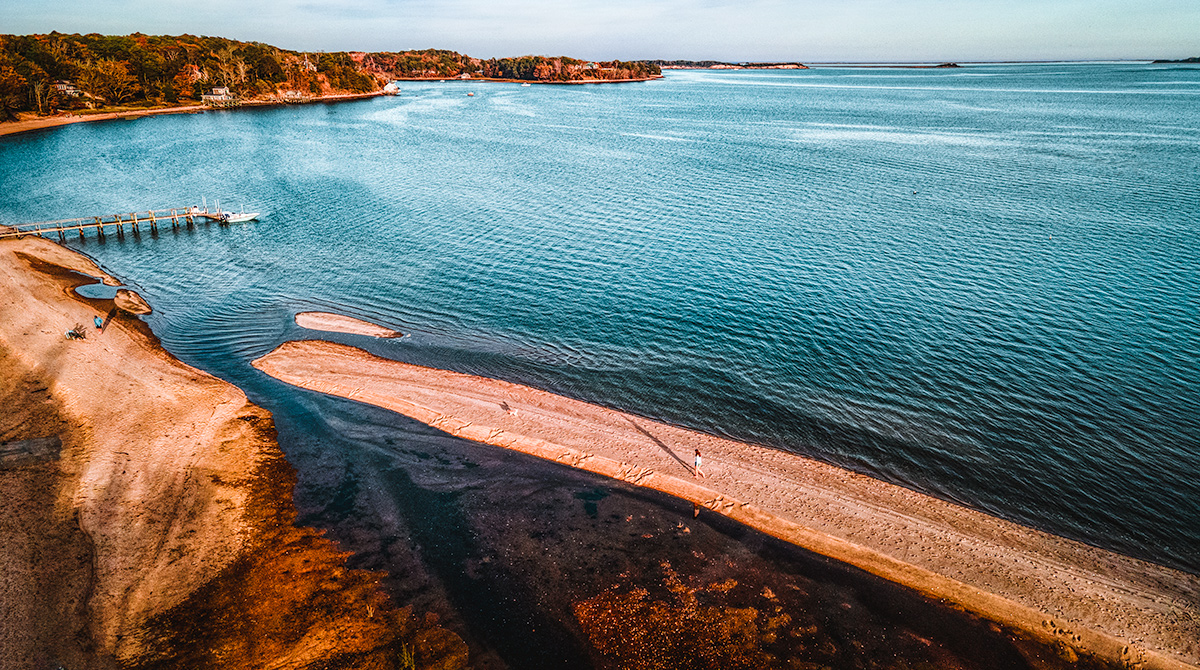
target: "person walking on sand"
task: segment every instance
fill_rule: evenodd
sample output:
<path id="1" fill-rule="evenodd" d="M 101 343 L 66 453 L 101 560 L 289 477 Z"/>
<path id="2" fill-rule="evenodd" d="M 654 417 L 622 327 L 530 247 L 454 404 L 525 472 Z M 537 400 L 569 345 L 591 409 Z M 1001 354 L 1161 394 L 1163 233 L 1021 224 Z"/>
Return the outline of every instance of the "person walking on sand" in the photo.
<path id="1" fill-rule="evenodd" d="M 705 477 L 705 476 L 702 470 L 702 459 L 700 451 L 696 448 L 694 458 L 694 476 L 699 477 Z"/>

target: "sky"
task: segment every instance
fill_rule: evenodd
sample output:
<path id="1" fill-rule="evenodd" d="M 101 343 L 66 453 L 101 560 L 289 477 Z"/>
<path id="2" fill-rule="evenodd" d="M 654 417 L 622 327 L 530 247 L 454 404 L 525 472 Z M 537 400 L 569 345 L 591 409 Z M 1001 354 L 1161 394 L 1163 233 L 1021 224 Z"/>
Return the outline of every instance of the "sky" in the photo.
<path id="1" fill-rule="evenodd" d="M 590 59 L 708 59 L 728 61 L 879 62 L 1186 58 L 1200 55 L 1200 0 L 230 0 L 0 0 L 0 33 L 27 34 L 47 32 L 181 34 L 213 35 L 306 51 L 393 51 L 424 48 L 449 49 L 484 58 L 531 54 L 566 55 Z"/>

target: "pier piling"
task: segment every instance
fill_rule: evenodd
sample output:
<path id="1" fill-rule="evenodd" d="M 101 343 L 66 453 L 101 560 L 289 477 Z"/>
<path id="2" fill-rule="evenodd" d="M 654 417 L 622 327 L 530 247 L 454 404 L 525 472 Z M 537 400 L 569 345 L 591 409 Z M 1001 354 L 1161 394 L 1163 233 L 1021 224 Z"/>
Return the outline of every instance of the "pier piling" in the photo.
<path id="1" fill-rule="evenodd" d="M 143 215 L 138 212 L 100 216 L 82 217 L 70 219 L 23 224 L 0 229 L 0 239 L 19 238 L 28 235 L 48 236 L 57 235 L 59 242 L 65 242 L 68 234 L 75 230 L 83 241 L 88 230 L 94 230 L 99 240 L 103 241 L 112 231 L 108 228 L 115 227 L 118 238 L 123 240 L 126 224 L 135 236 L 140 237 L 141 225 L 148 222 L 152 236 L 159 233 L 159 220 L 170 219 L 173 231 L 178 231 L 182 224 L 191 230 L 199 218 L 216 221 L 223 226 L 229 224 L 225 219 L 229 214 L 222 211 L 189 207 L 154 210 L 146 210 Z"/>

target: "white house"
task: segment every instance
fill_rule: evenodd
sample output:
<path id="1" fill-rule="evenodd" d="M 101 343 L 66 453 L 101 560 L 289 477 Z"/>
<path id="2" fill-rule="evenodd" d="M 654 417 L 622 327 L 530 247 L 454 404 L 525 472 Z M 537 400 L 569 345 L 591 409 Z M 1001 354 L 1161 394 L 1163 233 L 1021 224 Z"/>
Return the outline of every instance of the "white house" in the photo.
<path id="1" fill-rule="evenodd" d="M 54 82 L 53 86 L 55 90 L 64 95 L 71 97 L 79 97 L 83 92 L 75 86 L 72 82 L 64 80 Z"/>
<path id="2" fill-rule="evenodd" d="M 236 97 L 232 95 L 228 87 L 216 87 L 212 89 L 210 94 L 202 94 L 201 98 L 204 103 L 221 106 L 227 106 L 231 104 L 236 104 Z"/>

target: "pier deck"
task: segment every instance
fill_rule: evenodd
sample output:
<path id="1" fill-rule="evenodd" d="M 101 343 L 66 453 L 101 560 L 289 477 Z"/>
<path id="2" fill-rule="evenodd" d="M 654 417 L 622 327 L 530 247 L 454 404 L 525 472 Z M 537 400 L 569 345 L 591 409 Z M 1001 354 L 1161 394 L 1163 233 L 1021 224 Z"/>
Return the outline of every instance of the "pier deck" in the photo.
<path id="1" fill-rule="evenodd" d="M 115 233 L 122 240 L 127 228 L 135 235 L 141 234 L 141 226 L 149 226 L 152 233 L 157 233 L 160 225 L 169 225 L 176 231 L 181 225 L 191 229 L 198 220 L 216 221 L 220 224 L 227 224 L 226 218 L 234 213 L 195 207 L 186 207 L 143 211 L 131 213 L 47 221 L 9 226 L 0 226 L 0 239 L 20 238 L 29 235 L 47 236 L 57 235 L 60 241 L 65 241 L 67 234 L 77 232 L 82 240 L 86 231 L 95 231 L 98 238 L 102 240 L 109 234 Z"/>

